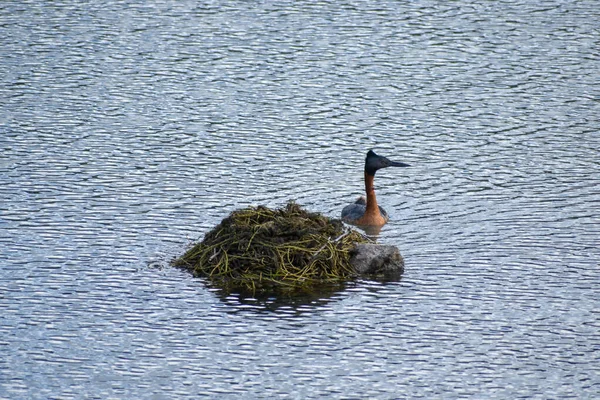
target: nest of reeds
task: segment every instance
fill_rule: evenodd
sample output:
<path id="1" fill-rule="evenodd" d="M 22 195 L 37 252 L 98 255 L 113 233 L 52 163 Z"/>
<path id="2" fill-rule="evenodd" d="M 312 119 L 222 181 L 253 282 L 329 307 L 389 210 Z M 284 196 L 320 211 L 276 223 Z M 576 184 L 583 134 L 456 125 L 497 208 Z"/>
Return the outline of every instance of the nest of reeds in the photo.
<path id="1" fill-rule="evenodd" d="M 206 234 L 202 241 L 194 245 L 181 257 L 173 261 L 175 265 L 190 270 L 196 275 L 207 278 L 213 286 L 226 289 L 275 290 L 291 291 L 306 290 L 315 285 L 339 283 L 354 278 L 356 273 L 350 262 L 350 254 L 357 243 L 372 242 L 367 237 L 356 231 L 348 228 L 339 220 L 329 218 L 317 213 L 308 212 L 295 203 L 290 201 L 284 208 L 274 210 L 263 206 L 251 207 L 234 211 L 212 230 Z"/>

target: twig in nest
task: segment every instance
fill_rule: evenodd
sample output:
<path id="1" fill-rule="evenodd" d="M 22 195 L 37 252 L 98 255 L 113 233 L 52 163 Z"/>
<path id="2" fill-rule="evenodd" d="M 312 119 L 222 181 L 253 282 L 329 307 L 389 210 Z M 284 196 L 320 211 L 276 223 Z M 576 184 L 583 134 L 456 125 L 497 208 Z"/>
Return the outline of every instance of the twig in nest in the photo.
<path id="1" fill-rule="evenodd" d="M 344 237 L 351 233 L 351 231 L 347 229 L 346 230 L 346 231 L 335 239 L 332 242 L 330 238 L 328 238 L 328 242 L 323 245 L 315 252 L 311 258 L 311 260 L 314 260 L 319 253 L 329 244 L 332 243 L 336 243 L 338 242 Z"/>

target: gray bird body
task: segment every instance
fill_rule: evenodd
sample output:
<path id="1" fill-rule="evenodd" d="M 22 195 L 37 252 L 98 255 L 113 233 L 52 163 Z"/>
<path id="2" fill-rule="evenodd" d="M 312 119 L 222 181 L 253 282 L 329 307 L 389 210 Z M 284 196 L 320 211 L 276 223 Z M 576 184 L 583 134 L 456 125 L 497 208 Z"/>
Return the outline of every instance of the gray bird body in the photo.
<path id="1" fill-rule="evenodd" d="M 365 214 L 366 208 L 366 199 L 364 196 L 360 196 L 355 202 L 346 206 L 342 210 L 341 217 L 343 221 L 347 223 L 354 224 Z M 387 222 L 389 219 L 387 212 L 380 206 L 378 206 L 380 212 L 383 217 Z"/>

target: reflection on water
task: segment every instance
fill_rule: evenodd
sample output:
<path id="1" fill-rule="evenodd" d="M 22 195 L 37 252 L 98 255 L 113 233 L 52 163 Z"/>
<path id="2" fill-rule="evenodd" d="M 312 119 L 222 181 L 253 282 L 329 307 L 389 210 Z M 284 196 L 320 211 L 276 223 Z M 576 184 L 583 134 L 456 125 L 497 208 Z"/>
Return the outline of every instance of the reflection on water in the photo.
<path id="1" fill-rule="evenodd" d="M 594 205 L 600 201 L 597 39 L 598 7 L 594 1 L 507 1 L 500 3 L 430 2 L 211 3 L 157 1 L 149 4 L 10 1 L 0 3 L 0 339 L 0 398 L 14 398 L 277 397 L 446 398 L 450 397 L 529 398 L 592 398 L 598 393 L 600 224 Z M 167 267 L 168 261 L 235 209 L 258 203 L 277 208 L 289 200 L 334 217 L 364 191 L 362 164 L 369 148 L 410 163 L 413 167 L 376 176 L 377 197 L 392 219 L 378 233 L 378 242 L 398 245 L 406 261 L 406 272 L 398 283 L 356 282 L 330 292 L 293 300 L 220 294 L 184 272 Z"/>
<path id="2" fill-rule="evenodd" d="M 290 294 L 280 293 L 275 294 L 263 293 L 259 293 L 247 291 L 240 291 L 229 293 L 221 291 L 215 292 L 219 299 L 227 305 L 230 310 L 238 311 L 247 310 L 263 313 L 265 312 L 269 313 L 278 312 L 282 310 L 291 311 L 295 311 L 299 314 L 318 310 L 330 302 L 335 300 L 349 286 L 355 285 L 351 283 L 332 285 L 318 287 L 312 292 Z"/>
<path id="3" fill-rule="evenodd" d="M 357 226 L 358 229 L 363 231 L 366 235 L 375 240 L 377 240 L 378 239 L 380 234 L 383 227 L 384 226 Z"/>

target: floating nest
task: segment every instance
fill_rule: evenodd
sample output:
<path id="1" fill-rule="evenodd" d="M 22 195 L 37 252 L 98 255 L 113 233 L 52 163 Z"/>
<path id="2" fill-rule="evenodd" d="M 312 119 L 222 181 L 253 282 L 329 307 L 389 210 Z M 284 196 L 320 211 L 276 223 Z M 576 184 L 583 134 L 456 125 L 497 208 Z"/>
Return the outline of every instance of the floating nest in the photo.
<path id="1" fill-rule="evenodd" d="M 290 201 L 284 208 L 275 210 L 262 206 L 252 207 L 234 211 L 212 230 L 207 233 L 203 241 L 192 246 L 184 255 L 173 262 L 175 266 L 190 270 L 197 276 L 207 278 L 212 285 L 224 289 L 237 289 L 257 291 L 281 290 L 289 292 L 306 291 L 318 285 L 337 284 L 356 277 L 356 272 L 350 263 L 351 252 L 357 243 L 371 243 L 370 239 L 358 232 L 348 228 L 339 220 L 329 218 L 317 213 L 308 212 L 295 203 Z"/>

